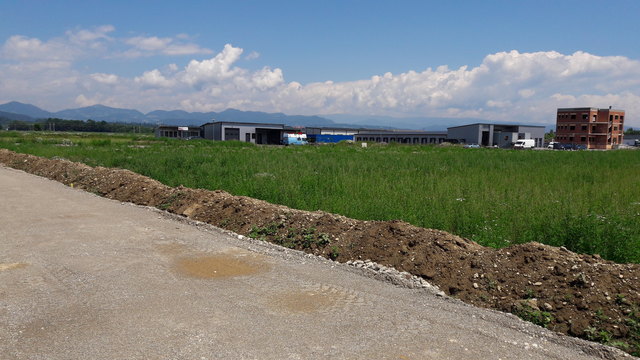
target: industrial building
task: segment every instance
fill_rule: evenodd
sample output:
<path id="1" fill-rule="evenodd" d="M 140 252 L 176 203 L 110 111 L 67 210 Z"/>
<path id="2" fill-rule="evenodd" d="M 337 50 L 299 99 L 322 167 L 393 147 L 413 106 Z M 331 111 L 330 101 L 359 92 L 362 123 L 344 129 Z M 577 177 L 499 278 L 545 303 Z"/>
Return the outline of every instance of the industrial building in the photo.
<path id="1" fill-rule="evenodd" d="M 543 147 L 545 129 L 544 126 L 511 125 L 501 124 L 488 124 L 480 123 L 454 127 L 450 127 L 445 131 L 422 131 L 327 127 L 291 127 L 280 124 L 219 121 L 207 123 L 198 128 L 192 127 L 160 126 L 156 132 L 156 136 L 180 138 L 202 137 L 209 140 L 220 141 L 227 141 L 231 140 L 270 145 L 282 144 L 284 134 L 293 132 L 305 134 L 308 142 L 325 143 L 337 142 L 347 140 L 367 142 L 414 144 L 426 145 L 447 142 L 471 144 L 486 146 L 510 147 L 519 139 L 535 139 L 535 147 Z"/>
<path id="2" fill-rule="evenodd" d="M 447 132 L 429 131 L 410 131 L 402 130 L 396 131 L 386 130 L 372 131 L 370 130 L 366 132 L 361 132 L 355 135 L 355 140 L 358 141 L 381 142 L 388 143 L 394 142 L 408 144 L 420 144 L 424 145 L 431 144 L 438 144 L 447 141 Z"/>
<path id="3" fill-rule="evenodd" d="M 306 127 L 305 130 L 309 142 L 314 143 L 336 143 L 342 141 L 354 141 L 354 135 L 362 131 L 366 131 L 368 129 L 350 128 L 322 127 Z"/>
<path id="4" fill-rule="evenodd" d="M 526 139 L 535 139 L 535 147 L 543 147 L 544 143 L 545 127 L 541 126 L 520 125 L 498 124 L 476 123 L 467 125 L 452 127 L 447 128 L 447 137 L 448 141 L 455 141 L 467 144 L 477 144 L 483 146 L 495 146 L 503 148 L 511 147 L 517 140 Z"/>
<path id="5" fill-rule="evenodd" d="M 226 122 L 213 122 L 202 125 L 204 139 L 219 141 L 227 141 L 232 140 L 248 142 L 256 144 L 281 144 L 282 134 L 285 129 L 283 124 L 250 123 L 242 122 Z"/>
<path id="6" fill-rule="evenodd" d="M 623 144 L 624 133 L 623 133 L 625 110 L 602 109 L 587 107 L 582 108 L 557 108 L 556 133 L 556 141 L 576 145 L 582 145 L 589 149 L 609 149 L 616 148 L 619 144 Z"/>
<path id="7" fill-rule="evenodd" d="M 168 126 L 162 125 L 157 128 L 155 132 L 157 137 L 161 137 L 176 138 L 185 139 L 202 137 L 202 131 L 201 127 L 187 126 Z"/>

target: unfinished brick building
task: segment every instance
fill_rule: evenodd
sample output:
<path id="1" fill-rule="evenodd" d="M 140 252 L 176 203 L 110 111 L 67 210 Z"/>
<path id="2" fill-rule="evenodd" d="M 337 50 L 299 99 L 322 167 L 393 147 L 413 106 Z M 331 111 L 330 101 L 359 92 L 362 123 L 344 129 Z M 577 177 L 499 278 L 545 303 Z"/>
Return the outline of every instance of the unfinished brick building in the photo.
<path id="1" fill-rule="evenodd" d="M 561 143 L 567 143 L 575 145 L 583 145 L 589 149 L 611 149 L 623 143 L 623 131 L 625 111 L 621 110 L 591 108 L 588 107 L 584 108 L 557 108 L 556 136 L 555 140 Z"/>

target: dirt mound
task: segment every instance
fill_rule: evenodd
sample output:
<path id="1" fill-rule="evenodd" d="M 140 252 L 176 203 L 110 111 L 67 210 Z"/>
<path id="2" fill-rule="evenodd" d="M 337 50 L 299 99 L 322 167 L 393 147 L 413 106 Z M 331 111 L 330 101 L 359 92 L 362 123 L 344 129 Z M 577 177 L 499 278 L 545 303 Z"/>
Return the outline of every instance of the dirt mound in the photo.
<path id="1" fill-rule="evenodd" d="M 51 160 L 0 149 L 0 163 L 98 194 L 105 197 L 159 208 L 245 235 L 341 261 L 368 259 L 423 278 L 450 295 L 472 304 L 513 313 L 525 319 L 559 332 L 620 347 L 636 355 L 640 349 L 640 314 L 637 309 L 640 302 L 640 264 L 617 264 L 602 259 L 597 255 L 579 255 L 562 248 L 556 248 L 537 243 L 518 245 L 498 250 L 481 246 L 469 240 L 441 231 L 416 227 L 401 221 L 382 222 L 374 221 L 361 221 L 319 211 L 311 212 L 297 210 L 246 197 L 234 196 L 223 191 L 212 191 L 180 187 L 172 188 L 130 171 L 89 166 L 58 159 Z"/>

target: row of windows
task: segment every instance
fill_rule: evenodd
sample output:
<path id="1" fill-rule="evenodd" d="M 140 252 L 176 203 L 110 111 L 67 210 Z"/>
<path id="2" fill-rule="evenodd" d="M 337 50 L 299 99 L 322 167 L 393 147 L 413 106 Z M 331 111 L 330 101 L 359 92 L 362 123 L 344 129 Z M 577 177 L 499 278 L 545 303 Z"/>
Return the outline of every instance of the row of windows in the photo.
<path id="1" fill-rule="evenodd" d="M 195 137 L 199 137 L 201 132 L 197 131 L 186 131 L 160 130 L 160 137 L 180 138 Z"/>
<path id="2" fill-rule="evenodd" d="M 580 136 L 579 139 L 580 142 L 585 143 L 587 142 L 587 137 L 589 143 L 595 143 L 596 141 L 596 137 L 592 136 L 586 137 L 588 136 Z M 557 135 L 556 140 L 561 141 L 566 141 L 573 142 L 577 138 L 573 136 L 558 136 Z M 622 142 L 622 136 L 618 136 L 617 138 L 615 137 L 607 139 L 607 143 L 611 144 L 613 139 L 613 144 L 620 143 Z"/>
<path id="3" fill-rule="evenodd" d="M 404 143 L 411 144 L 409 143 L 418 144 L 429 144 L 442 143 L 444 140 L 444 138 L 437 138 L 429 137 L 431 138 L 423 137 L 420 138 L 416 137 L 411 138 L 405 137 L 374 137 L 356 136 L 356 141 L 360 141 L 383 142 L 387 143 L 391 142 Z"/>
<path id="4" fill-rule="evenodd" d="M 573 113 L 559 113 L 557 116 L 558 120 L 574 119 L 578 118 L 577 114 Z M 617 120 L 624 121 L 624 115 L 612 114 L 610 115 L 609 116 L 609 121 Z M 589 119 L 589 114 L 587 113 L 582 113 L 584 114 L 580 114 L 580 118 L 585 121 Z M 596 114 L 592 114 L 591 121 L 593 122 L 597 121 L 597 116 Z"/>
<path id="5" fill-rule="evenodd" d="M 577 127 L 574 123 L 569 125 L 558 125 L 557 128 L 558 131 L 575 131 Z M 588 125 L 581 125 L 580 127 L 580 131 L 584 132 L 588 131 Z M 592 125 L 591 128 L 591 132 L 593 133 L 598 132 L 597 129 L 596 125 Z M 613 131 L 619 131 L 619 126 L 615 125 L 612 127 Z M 602 132 L 607 132 L 606 130 L 604 131 L 599 131 Z M 620 130 L 622 130 L 622 127 L 620 127 Z"/>

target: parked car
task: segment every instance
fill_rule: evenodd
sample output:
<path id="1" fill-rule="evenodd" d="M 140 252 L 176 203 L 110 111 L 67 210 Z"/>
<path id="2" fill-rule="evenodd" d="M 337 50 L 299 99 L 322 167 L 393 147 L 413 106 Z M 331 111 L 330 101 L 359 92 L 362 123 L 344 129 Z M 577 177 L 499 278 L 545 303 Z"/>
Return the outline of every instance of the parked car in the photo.
<path id="1" fill-rule="evenodd" d="M 514 145 L 513 144 L 514 149 L 533 149 L 535 146 L 535 140 L 533 139 L 520 139 L 516 141 Z"/>
<path id="2" fill-rule="evenodd" d="M 462 147 L 467 148 L 480 148 L 480 145 L 478 144 L 466 144 Z"/>
<path id="3" fill-rule="evenodd" d="M 564 143 L 556 143 L 558 142 L 554 143 L 553 148 L 557 150 L 573 150 L 573 146 L 572 144 Z"/>
<path id="4" fill-rule="evenodd" d="M 547 148 L 552 149 L 554 149 L 554 145 L 558 143 L 554 141 L 551 141 L 547 146 Z"/>

